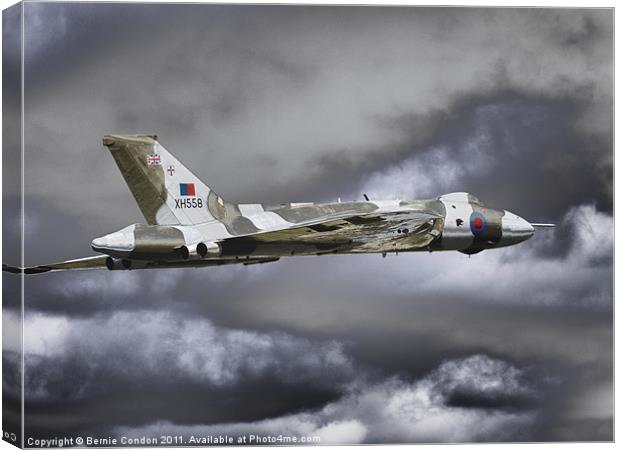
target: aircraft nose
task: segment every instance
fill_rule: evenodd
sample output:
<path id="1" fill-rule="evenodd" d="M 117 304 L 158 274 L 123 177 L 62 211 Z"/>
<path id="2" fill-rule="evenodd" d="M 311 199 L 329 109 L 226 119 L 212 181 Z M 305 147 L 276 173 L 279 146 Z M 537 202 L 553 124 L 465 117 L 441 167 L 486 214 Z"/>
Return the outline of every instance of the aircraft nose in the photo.
<path id="1" fill-rule="evenodd" d="M 534 232 L 534 227 L 529 222 L 515 214 L 508 211 L 505 211 L 504 217 L 502 219 L 502 236 L 501 240 L 504 245 L 512 245 L 526 240 L 533 236 Z"/>

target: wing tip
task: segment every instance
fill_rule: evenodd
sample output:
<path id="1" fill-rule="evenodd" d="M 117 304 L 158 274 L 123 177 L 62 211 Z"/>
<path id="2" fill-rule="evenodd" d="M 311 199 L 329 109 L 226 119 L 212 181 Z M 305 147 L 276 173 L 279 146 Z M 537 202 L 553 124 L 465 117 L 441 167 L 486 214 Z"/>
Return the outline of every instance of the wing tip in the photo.
<path id="1" fill-rule="evenodd" d="M 2 271 L 4 272 L 17 274 L 21 274 L 23 271 L 23 269 L 15 266 L 11 266 L 6 264 L 2 264 Z"/>
<path id="2" fill-rule="evenodd" d="M 43 273 L 48 272 L 52 270 L 52 268 L 45 266 L 39 266 L 22 268 L 5 264 L 2 264 L 2 271 L 4 272 L 16 274 L 26 274 L 26 275 Z"/>

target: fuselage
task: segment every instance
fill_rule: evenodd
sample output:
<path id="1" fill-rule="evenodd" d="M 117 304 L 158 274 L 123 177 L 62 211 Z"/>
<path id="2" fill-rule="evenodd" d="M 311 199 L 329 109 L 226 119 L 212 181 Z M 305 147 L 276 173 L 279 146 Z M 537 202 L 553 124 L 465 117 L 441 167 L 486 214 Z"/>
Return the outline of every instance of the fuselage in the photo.
<path id="1" fill-rule="evenodd" d="M 509 211 L 487 208 L 475 197 L 466 193 L 452 193 L 428 200 L 400 200 L 324 203 L 295 203 L 270 206 L 259 204 L 229 204 L 217 211 L 211 211 L 217 219 L 194 225 L 153 225 L 135 224 L 92 241 L 92 249 L 131 265 L 130 261 L 167 261 L 199 259 L 256 258 L 343 253 L 377 253 L 456 250 L 466 254 L 473 254 L 488 249 L 514 245 L 531 237 L 535 230 L 527 221 Z"/>

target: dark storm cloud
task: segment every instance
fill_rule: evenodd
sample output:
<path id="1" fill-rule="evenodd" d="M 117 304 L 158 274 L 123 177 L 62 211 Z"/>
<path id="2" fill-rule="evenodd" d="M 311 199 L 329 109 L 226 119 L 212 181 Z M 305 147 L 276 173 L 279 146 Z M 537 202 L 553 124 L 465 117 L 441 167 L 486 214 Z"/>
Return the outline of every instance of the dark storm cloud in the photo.
<path id="1" fill-rule="evenodd" d="M 29 147 L 52 171 L 30 173 L 41 184 L 58 186 L 50 175 L 63 169 L 51 148 L 61 148 L 80 157 L 86 165 L 112 174 L 109 163 L 96 150 L 101 130 L 120 132 L 153 130 L 191 166 L 202 167 L 210 183 L 234 201 L 286 201 L 360 194 L 351 190 L 366 174 L 407 157 L 451 123 L 463 124 L 474 111 L 462 105 L 499 101 L 509 91 L 533 102 L 556 102 L 551 125 L 557 132 L 550 148 L 536 148 L 557 160 L 564 155 L 562 128 L 601 141 L 609 153 L 611 118 L 610 16 L 606 11 L 546 10 L 507 10 L 396 8 L 231 7 L 124 5 L 82 5 L 44 4 L 32 6 L 31 68 L 28 72 L 30 122 Z M 584 150 L 571 155 L 591 167 L 593 158 L 602 166 L 597 181 L 609 186 L 610 157 Z M 385 122 L 388 117 L 415 119 L 404 129 Z M 125 191 L 110 190 L 101 196 L 121 200 Z M 64 116 L 50 117 L 49 108 L 64 110 Z M 38 58 L 40 43 L 45 43 L 46 58 Z M 100 19 L 94 20 L 92 9 L 99 7 Z M 77 198 L 80 205 L 91 210 L 91 205 Z M 75 181 L 85 181 L 82 170 Z M 576 35 L 585 42 L 575 46 Z"/>
<path id="2" fill-rule="evenodd" d="M 29 316 L 27 325 L 26 392 L 29 420 L 27 427 L 32 434 L 47 433 L 58 427 L 76 432 L 84 428 L 98 428 L 119 425 L 144 425 L 163 418 L 180 424 L 213 423 L 242 420 L 251 421 L 317 407 L 338 397 L 345 382 L 352 378 L 352 366 L 341 345 L 335 342 L 314 342 L 280 333 L 259 333 L 214 327 L 209 321 L 183 318 L 170 313 L 120 313 L 106 319 L 70 320 L 57 316 Z M 54 337 L 55 341 L 40 338 L 40 331 Z M 7 376 L 4 383 L 15 384 L 17 380 Z M 102 414 L 107 415 L 108 420 L 101 422 Z"/>
<path id="3" fill-rule="evenodd" d="M 532 221 L 557 221 L 558 229 L 541 231 L 517 248 L 485 252 L 470 259 L 460 254 L 419 254 L 385 258 L 369 255 L 293 259 L 257 267 L 226 267 L 203 270 L 53 273 L 26 279 L 28 412 L 32 433 L 42 435 L 73 427 L 128 434 L 165 430 L 184 433 L 203 431 L 319 433 L 328 442 L 382 442 L 610 439 L 612 375 L 612 232 L 611 197 L 612 14 L 609 10 L 303 7 L 28 3 L 27 7 L 26 68 L 26 263 L 37 264 L 89 255 L 92 238 L 143 220 L 109 153 L 99 145 L 103 133 L 158 132 L 164 145 L 227 200 L 265 203 L 359 197 L 363 191 L 376 198 L 435 196 L 448 191 L 470 190 L 490 205 L 510 209 Z"/>
<path id="4" fill-rule="evenodd" d="M 146 321 L 143 313 L 119 313 L 105 320 L 93 319 L 70 322 L 60 317 L 28 316 L 27 328 L 55 330 L 53 340 L 42 340 L 37 333 L 27 333 L 26 388 L 29 421 L 26 430 L 29 436 L 50 436 L 60 428 L 71 434 L 85 430 L 100 434 L 134 435 L 160 428 L 164 422 L 178 434 L 205 424 L 217 424 L 221 432 L 241 433 L 244 422 L 246 430 L 273 431 L 273 421 L 287 431 L 319 434 L 328 442 L 367 441 L 465 441 L 482 439 L 491 431 L 496 439 L 515 439 L 514 428 L 529 428 L 535 413 L 531 407 L 542 385 L 526 381 L 522 370 L 506 362 L 480 354 L 442 362 L 417 380 L 409 382 L 394 377 L 384 380 L 365 367 L 354 363 L 340 343 L 302 340 L 283 333 L 258 333 L 214 327 L 206 320 L 180 319 L 171 313 L 151 315 Z M 445 425 L 431 425 L 436 421 L 452 423 L 452 429 L 447 435 Z M 129 432 L 118 431 L 119 423 L 123 427 L 137 427 Z M 503 425 L 510 425 L 513 431 L 502 430 Z M 481 425 L 476 431 L 470 427 L 473 423 Z M 463 404 L 463 395 L 467 395 L 468 404 Z M 5 383 L 17 382 L 9 377 Z"/>

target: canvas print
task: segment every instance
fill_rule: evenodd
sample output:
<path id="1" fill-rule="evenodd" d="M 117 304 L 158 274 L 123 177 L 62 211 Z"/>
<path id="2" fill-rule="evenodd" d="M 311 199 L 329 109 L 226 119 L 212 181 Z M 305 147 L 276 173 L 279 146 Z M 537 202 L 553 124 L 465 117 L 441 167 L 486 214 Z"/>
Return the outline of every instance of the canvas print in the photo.
<path id="1" fill-rule="evenodd" d="M 3 440 L 20 447 L 83 447 L 613 441 L 613 8 L 544 8 L 23 2 L 3 10 Z"/>

